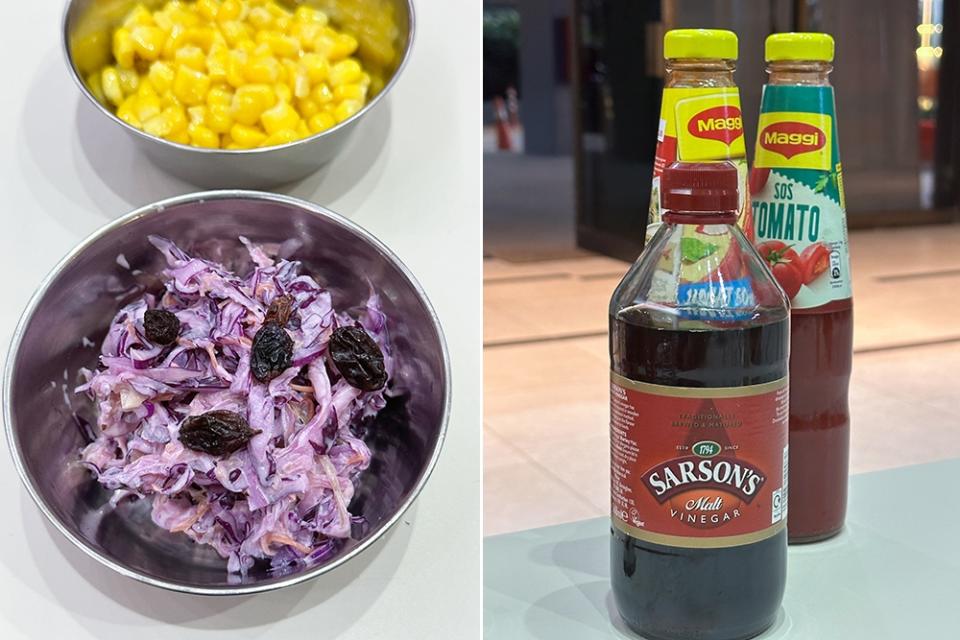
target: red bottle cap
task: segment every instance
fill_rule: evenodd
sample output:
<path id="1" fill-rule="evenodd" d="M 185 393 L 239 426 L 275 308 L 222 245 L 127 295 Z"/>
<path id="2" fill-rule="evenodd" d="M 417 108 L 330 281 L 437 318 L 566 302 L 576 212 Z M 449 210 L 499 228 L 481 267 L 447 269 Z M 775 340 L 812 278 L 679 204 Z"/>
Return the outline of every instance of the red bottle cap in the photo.
<path id="1" fill-rule="evenodd" d="M 661 208 L 665 211 L 709 213 L 727 213 L 739 210 L 739 200 L 738 196 L 739 180 L 738 171 L 734 165 L 725 161 L 698 163 L 675 162 L 664 169 L 660 181 Z"/>

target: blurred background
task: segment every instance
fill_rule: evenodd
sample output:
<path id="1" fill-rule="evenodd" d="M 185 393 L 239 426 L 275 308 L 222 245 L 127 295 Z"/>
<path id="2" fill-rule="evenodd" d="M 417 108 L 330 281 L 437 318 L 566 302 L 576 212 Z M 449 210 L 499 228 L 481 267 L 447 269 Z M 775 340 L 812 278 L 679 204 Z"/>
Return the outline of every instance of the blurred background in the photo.
<path id="1" fill-rule="evenodd" d="M 484 54 L 485 528 L 488 535 L 608 514 L 608 413 L 607 300 L 642 247 L 663 81 L 662 37 L 668 28 L 729 28 L 739 35 L 740 55 L 736 76 L 742 99 L 748 153 L 751 157 L 764 72 L 763 40 L 777 31 L 826 31 L 836 39 L 835 86 L 854 275 L 855 351 L 851 401 L 853 439 L 851 469 L 855 473 L 960 456 L 960 422 L 956 416 L 952 373 L 960 363 L 960 302 L 950 293 L 960 285 L 960 0 L 851 0 L 840 3 L 811 0 L 658 0 L 501 0 L 484 2 Z"/>

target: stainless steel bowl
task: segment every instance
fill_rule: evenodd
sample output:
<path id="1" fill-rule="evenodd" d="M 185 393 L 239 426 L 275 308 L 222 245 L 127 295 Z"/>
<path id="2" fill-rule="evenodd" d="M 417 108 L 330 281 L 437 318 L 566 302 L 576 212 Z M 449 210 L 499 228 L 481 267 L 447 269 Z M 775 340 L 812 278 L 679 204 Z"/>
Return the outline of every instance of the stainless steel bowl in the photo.
<path id="1" fill-rule="evenodd" d="M 257 192 L 219 191 L 177 197 L 139 209 L 100 229 L 67 255 L 43 281 L 26 308 L 12 339 L 3 379 L 3 412 L 7 437 L 19 474 L 38 507 L 67 538 L 88 555 L 120 573 L 152 585 L 195 594 L 243 594 L 271 590 L 307 580 L 335 568 L 364 551 L 402 516 L 421 490 L 437 460 L 445 434 L 450 402 L 448 357 L 441 327 L 421 287 L 402 263 L 382 243 L 357 225 L 323 208 L 293 198 Z M 99 345 L 124 293 L 136 286 L 154 287 L 163 258 L 145 239 L 150 234 L 161 234 L 198 253 L 231 264 L 249 264 L 237 239 L 238 234 L 265 243 L 294 239 L 302 243 L 294 256 L 331 291 L 336 307 L 349 308 L 367 300 L 369 280 L 381 294 L 398 363 L 395 382 L 411 391 L 404 410 L 384 410 L 366 438 L 375 462 L 360 478 L 351 510 L 367 519 L 370 529 L 358 540 L 348 541 L 338 554 L 324 564 L 282 577 L 258 569 L 242 580 L 229 580 L 225 561 L 210 548 L 197 545 L 183 535 L 170 533 L 152 524 L 146 499 L 109 508 L 109 494 L 76 461 L 83 441 L 64 398 L 78 411 L 94 416 L 89 401 L 72 393 L 79 367 L 96 367 Z M 118 253 L 123 255 L 133 271 L 117 264 Z"/>
<path id="2" fill-rule="evenodd" d="M 334 127 L 311 137 L 285 145 L 247 150 L 227 150 L 207 149 L 177 144 L 148 134 L 126 123 L 95 98 L 84 81 L 84 70 L 78 68 L 74 53 L 78 41 L 97 42 L 105 64 L 110 58 L 111 31 L 139 1 L 151 8 L 163 4 L 166 0 L 70 0 L 65 11 L 62 26 L 63 46 L 70 73 L 86 98 L 108 119 L 125 130 L 141 150 L 164 170 L 190 183 L 209 188 L 267 188 L 296 181 L 314 172 L 337 155 L 353 131 L 392 88 L 410 56 L 415 30 L 413 0 L 278 0 L 289 5 L 308 4 L 324 8 L 331 17 L 331 23 L 356 36 L 360 44 L 357 55 L 368 67 L 375 68 L 383 77 L 383 88 L 369 99 L 368 104 L 355 115 Z M 395 28 L 390 41 L 382 40 L 358 27 L 368 20 L 392 20 Z M 389 48 L 393 53 L 392 57 L 382 53 Z"/>

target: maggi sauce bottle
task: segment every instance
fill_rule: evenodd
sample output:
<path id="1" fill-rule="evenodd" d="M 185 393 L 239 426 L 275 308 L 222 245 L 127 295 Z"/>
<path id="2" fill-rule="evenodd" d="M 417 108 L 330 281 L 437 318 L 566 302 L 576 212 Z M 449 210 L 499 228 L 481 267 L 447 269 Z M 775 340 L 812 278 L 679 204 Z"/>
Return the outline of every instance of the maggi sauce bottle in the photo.
<path id="1" fill-rule="evenodd" d="M 829 35 L 817 33 L 786 33 L 770 35 L 766 42 L 769 80 L 763 91 L 754 164 L 750 182 L 756 244 L 792 303 L 792 341 L 790 371 L 790 508 L 788 527 L 790 542 L 818 541 L 841 531 L 846 509 L 849 439 L 848 391 L 852 357 L 852 304 L 850 264 L 833 89 L 828 81 L 835 44 Z"/>
<path id="2" fill-rule="evenodd" d="M 784 593 L 787 549 L 786 515 L 789 318 L 788 301 L 737 224 L 739 172 L 729 162 L 672 164 L 661 173 L 662 225 L 613 294 L 610 307 L 611 407 L 611 580 L 616 606 L 627 625 L 645 637 L 667 639 L 729 640 L 753 637 L 773 623 Z"/>
<path id="3" fill-rule="evenodd" d="M 736 165 L 742 186 L 738 214 L 739 221 L 747 236 L 751 237 L 746 194 L 747 168 L 740 95 L 733 77 L 738 55 L 738 38 L 732 31 L 700 29 L 678 29 L 669 31 L 664 35 L 664 55 L 666 59 L 666 76 L 662 100 L 646 238 L 648 243 L 661 221 L 659 190 L 661 175 L 665 167 L 676 161 L 697 162 L 727 160 Z"/>

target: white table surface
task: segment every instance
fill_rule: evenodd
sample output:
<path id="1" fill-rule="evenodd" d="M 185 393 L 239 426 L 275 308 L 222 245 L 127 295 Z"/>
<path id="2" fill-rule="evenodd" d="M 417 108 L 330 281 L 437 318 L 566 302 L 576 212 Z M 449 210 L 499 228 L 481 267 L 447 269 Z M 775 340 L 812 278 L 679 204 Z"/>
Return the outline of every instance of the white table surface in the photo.
<path id="1" fill-rule="evenodd" d="M 451 349 L 455 400 L 447 443 L 430 482 L 402 522 L 373 548 L 341 569 L 298 587 L 246 598 L 202 598 L 169 593 L 117 576 L 76 550 L 47 523 L 21 486 L 8 454 L 0 456 L 0 483 L 7 497 L 0 520 L 0 638 L 20 638 L 243 638 L 446 639 L 481 636 L 481 221 L 480 82 L 479 11 L 469 2 L 418 0 L 418 32 L 411 61 L 391 95 L 368 116 L 340 160 L 285 192 L 323 204 L 363 225 L 388 244 L 419 278 L 439 313 Z M 124 134 L 85 103 L 65 71 L 59 36 L 62 2 L 55 0 L 23 2 L 1 22 L 0 51 L 3 71 L 0 104 L 0 183 L 3 193 L 0 269 L 4 282 L 4 301 L 0 309 L 0 339 L 3 355 L 22 308 L 44 275 L 77 242 L 102 225 L 132 209 L 166 197 L 198 190 L 163 174 L 135 151 Z"/>
<path id="2" fill-rule="evenodd" d="M 960 599 L 960 555 L 956 551 L 960 519 L 956 506 L 957 477 L 960 473 L 960 459 L 851 476 L 850 505 L 845 529 L 837 537 L 821 543 L 789 547 L 787 589 L 777 622 L 756 640 L 952 640 L 960 637 L 957 626 L 957 604 Z M 609 583 L 609 519 L 600 518 L 487 538 L 484 545 L 484 636 L 492 640 L 637 640 L 616 615 Z"/>

